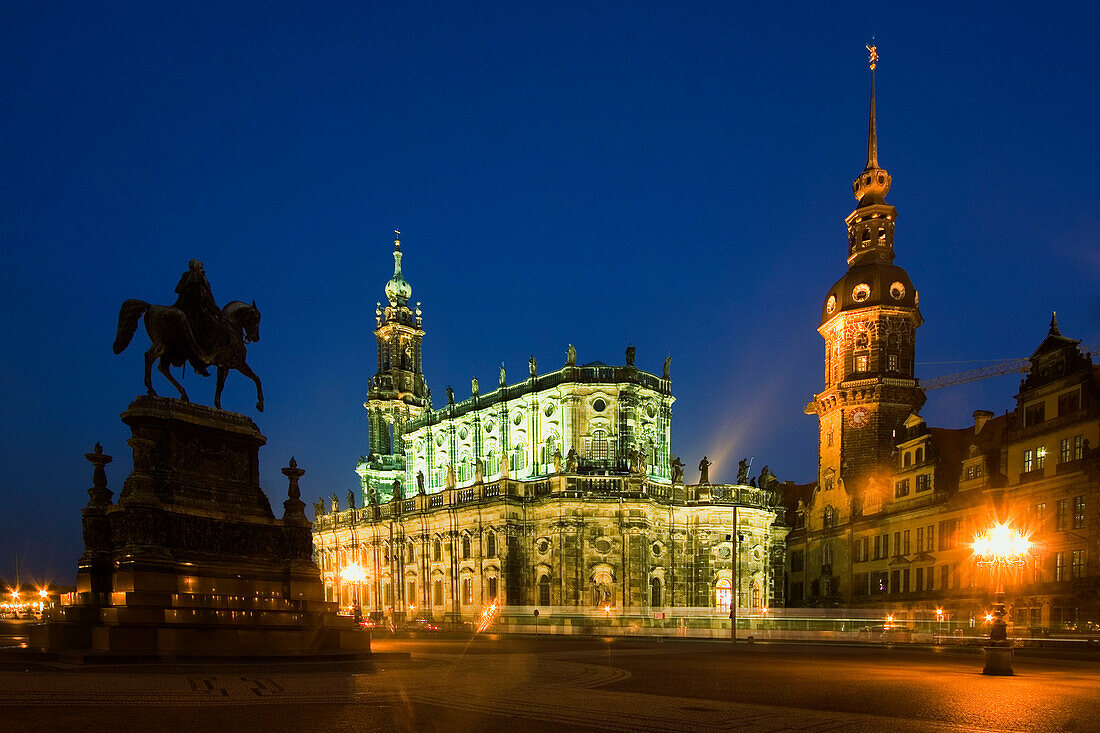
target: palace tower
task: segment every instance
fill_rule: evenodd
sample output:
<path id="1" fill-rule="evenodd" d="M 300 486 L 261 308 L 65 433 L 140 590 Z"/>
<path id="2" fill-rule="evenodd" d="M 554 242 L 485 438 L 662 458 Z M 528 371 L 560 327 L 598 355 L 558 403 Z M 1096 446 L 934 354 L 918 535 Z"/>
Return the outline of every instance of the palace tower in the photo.
<path id="1" fill-rule="evenodd" d="M 869 490 L 889 490 L 878 474 L 889 466 L 895 443 L 895 430 L 924 403 L 924 394 L 914 377 L 915 329 L 922 324 L 917 293 L 904 269 L 893 264 L 896 209 L 884 199 L 891 187 L 891 176 L 878 162 L 874 68 L 877 56 L 873 51 L 866 169 L 853 181 L 853 193 L 859 205 L 846 219 L 848 234 L 847 272 L 827 291 L 818 332 L 825 338 L 824 388 L 807 407 L 806 412 L 819 417 L 819 485 L 824 491 L 843 486 L 850 498 L 858 499 Z"/>

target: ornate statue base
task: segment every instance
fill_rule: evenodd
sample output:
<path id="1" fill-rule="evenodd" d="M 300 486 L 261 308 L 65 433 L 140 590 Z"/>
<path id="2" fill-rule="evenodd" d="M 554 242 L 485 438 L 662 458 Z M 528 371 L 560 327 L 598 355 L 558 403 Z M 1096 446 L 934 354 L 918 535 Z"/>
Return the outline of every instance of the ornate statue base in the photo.
<path id="1" fill-rule="evenodd" d="M 336 616 L 336 603 L 326 602 L 319 571 L 312 559 L 311 526 L 298 495 L 297 480 L 303 472 L 293 463 L 285 472 L 292 484 L 282 520 L 276 518 L 258 482 L 258 450 L 266 441 L 251 419 L 243 415 L 158 397 L 138 397 L 121 416 L 131 430 L 134 468 L 113 506 L 102 466 L 111 459 L 98 452 L 87 457 L 96 465 L 96 477 L 83 518 L 85 550 L 79 562 L 77 590 L 49 623 L 37 627 L 30 646 L 79 658 L 100 654 L 149 658 L 331 655 L 358 658 L 370 651 L 370 634 L 349 618 Z"/>

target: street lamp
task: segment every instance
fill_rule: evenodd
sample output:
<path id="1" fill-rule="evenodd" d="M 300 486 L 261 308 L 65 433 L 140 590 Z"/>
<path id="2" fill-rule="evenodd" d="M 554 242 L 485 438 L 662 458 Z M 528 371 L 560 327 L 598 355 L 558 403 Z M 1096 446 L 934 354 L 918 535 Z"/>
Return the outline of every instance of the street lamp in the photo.
<path id="1" fill-rule="evenodd" d="M 352 584 L 355 589 L 355 615 L 357 623 L 361 618 L 361 588 L 366 579 L 365 569 L 357 563 L 352 562 L 346 565 L 340 574 L 341 581 Z"/>
<path id="2" fill-rule="evenodd" d="M 1018 568 L 1024 565 L 1030 549 L 1030 539 L 1004 523 L 998 523 L 983 534 L 976 537 L 972 545 L 977 565 L 989 567 L 994 576 L 995 594 L 990 631 L 990 644 L 985 648 L 986 660 L 983 675 L 1012 675 L 1012 647 L 1007 635 L 1004 583 L 1005 571 L 1011 568 Z"/>

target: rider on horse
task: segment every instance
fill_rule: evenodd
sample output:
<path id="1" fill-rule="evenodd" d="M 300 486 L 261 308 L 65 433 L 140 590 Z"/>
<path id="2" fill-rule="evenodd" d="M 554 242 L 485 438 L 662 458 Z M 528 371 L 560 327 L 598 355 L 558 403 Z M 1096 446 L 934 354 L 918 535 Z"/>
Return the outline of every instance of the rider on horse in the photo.
<path id="1" fill-rule="evenodd" d="M 189 270 L 184 273 L 175 289 L 178 297 L 174 306 L 182 311 L 186 316 L 195 341 L 200 351 L 194 360 L 203 364 L 205 368 L 197 371 L 204 376 L 208 375 L 205 365 L 213 364 L 215 355 L 220 347 L 228 343 L 234 335 L 229 325 L 225 323 L 221 310 L 215 301 L 201 261 L 193 258 L 189 263 Z"/>

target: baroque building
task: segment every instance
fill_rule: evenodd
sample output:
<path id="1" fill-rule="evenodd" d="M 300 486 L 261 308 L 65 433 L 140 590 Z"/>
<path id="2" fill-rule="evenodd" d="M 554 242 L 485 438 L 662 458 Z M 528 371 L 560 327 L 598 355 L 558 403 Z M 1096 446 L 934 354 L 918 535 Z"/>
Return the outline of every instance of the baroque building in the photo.
<path id="1" fill-rule="evenodd" d="M 342 509 L 338 497 L 315 504 L 314 548 L 330 600 L 355 606 L 384 623 L 424 619 L 461 623 L 476 622 L 487 606 L 498 608 L 502 627 L 539 609 L 544 616 L 580 625 L 629 623 L 656 626 L 675 623 L 676 609 L 690 609 L 705 629 L 729 628 L 728 615 L 735 596 L 741 608 L 760 610 L 783 603 L 784 524 L 778 484 L 772 478 L 766 486 L 698 484 L 684 485 L 683 464 L 670 454 L 672 397 L 669 358 L 660 376 L 635 367 L 635 349 L 627 348 L 625 364 L 579 363 L 571 345 L 562 366 L 541 375 L 532 357 L 526 378 L 510 385 L 502 365 L 497 388 L 483 393 L 474 378 L 469 397 L 458 402 L 449 386 L 445 406 L 434 408 L 422 371 L 422 312 L 408 308 L 412 288 L 402 275 L 400 242 L 395 240 L 395 272 L 385 287 L 388 307 L 376 307 L 377 370 L 368 387 L 369 453 L 357 462 L 362 492 L 350 493 Z"/>
<path id="2" fill-rule="evenodd" d="M 794 527 L 789 535 L 786 572 L 788 605 L 883 607 L 910 619 L 946 617 L 971 623 L 989 608 L 992 588 L 986 570 L 976 567 L 970 546 L 975 536 L 995 522 L 1009 521 L 1031 534 L 1034 553 L 1007 589 L 1016 626 L 1076 629 L 1100 622 L 1100 452 L 1092 448 L 1100 438 L 1100 371 L 1074 340 L 1062 336 L 1056 320 L 1032 356 L 1013 410 L 999 417 L 986 410 L 974 411 L 974 424 L 958 430 L 929 427 L 918 413 L 926 397 L 913 373 L 916 328 L 921 324 L 917 294 L 904 270 L 892 264 L 896 210 L 884 201 L 892 179 L 878 164 L 873 66 L 867 164 L 852 186 L 859 205 L 848 217 L 848 271 L 827 293 L 818 330 L 825 340 L 824 387 L 805 410 L 819 419 L 819 475 L 813 484 L 789 488 L 785 499 Z"/>

